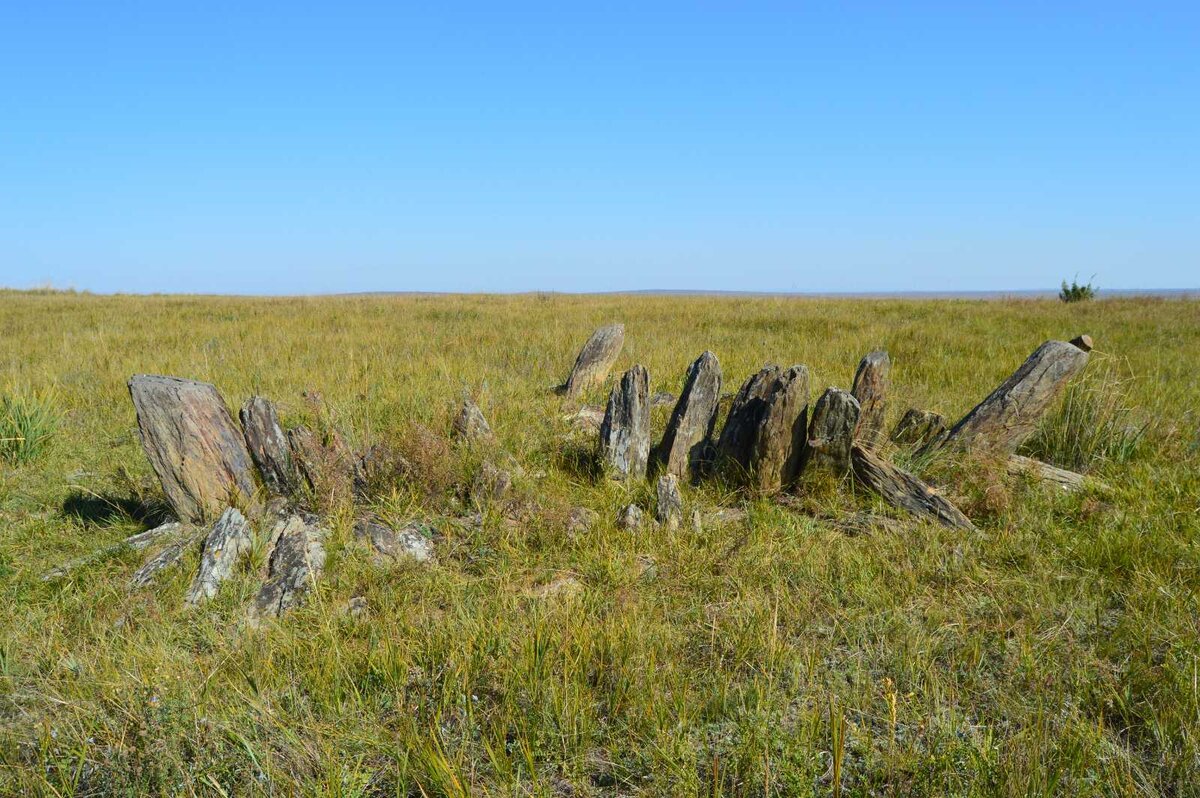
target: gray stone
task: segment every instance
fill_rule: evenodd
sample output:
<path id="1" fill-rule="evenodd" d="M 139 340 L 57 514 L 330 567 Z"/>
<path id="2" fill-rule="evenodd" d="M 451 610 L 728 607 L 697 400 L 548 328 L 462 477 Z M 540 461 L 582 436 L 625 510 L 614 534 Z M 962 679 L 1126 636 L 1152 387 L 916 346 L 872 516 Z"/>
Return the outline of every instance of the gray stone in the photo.
<path id="1" fill-rule="evenodd" d="M 241 512 L 231 507 L 222 514 L 204 540 L 199 569 L 185 598 L 188 604 L 194 605 L 207 601 L 215 596 L 221 584 L 232 576 L 239 560 L 251 550 L 252 538 L 249 524 Z"/>
<path id="2" fill-rule="evenodd" d="M 883 350 L 875 350 L 863 357 L 859 364 L 855 375 L 851 393 L 858 403 L 860 408 L 859 418 L 855 436 L 859 443 L 868 447 L 877 447 L 883 440 L 883 429 L 885 421 L 886 397 L 889 381 L 891 362 L 888 353 Z"/>
<path id="3" fill-rule="evenodd" d="M 249 613 L 253 620 L 278 617 L 302 602 L 304 596 L 322 576 L 326 557 L 324 542 L 328 533 L 317 525 L 298 515 L 292 515 L 285 522 L 270 556 L 268 568 L 268 577 L 250 606 Z"/>
<path id="4" fill-rule="evenodd" d="M 469 397 L 464 397 L 463 403 L 453 422 L 452 429 L 453 438 L 468 442 L 475 442 L 490 441 L 494 439 L 493 431 L 477 404 Z"/>
<path id="5" fill-rule="evenodd" d="M 656 520 L 667 529 L 673 530 L 678 529 L 682 519 L 683 505 L 677 477 L 673 474 L 664 474 L 658 480 L 656 486 Z"/>
<path id="6" fill-rule="evenodd" d="M 909 408 L 894 428 L 890 438 L 897 445 L 914 448 L 938 444 L 948 431 L 945 418 L 940 414 L 915 408 Z"/>
<path id="7" fill-rule="evenodd" d="M 432 539 L 434 530 L 426 525 L 416 522 L 409 523 L 397 530 L 375 521 L 364 520 L 356 524 L 354 532 L 356 538 L 370 546 L 373 553 L 373 559 L 378 563 L 394 562 L 408 559 L 420 563 L 429 563 L 435 560 L 434 544 Z"/>
<path id="8" fill-rule="evenodd" d="M 275 495 L 292 495 L 297 487 L 297 478 L 287 437 L 279 423 L 277 411 L 273 403 L 262 397 L 251 397 L 242 407 L 239 414 L 247 447 L 268 491 Z"/>
<path id="9" fill-rule="evenodd" d="M 600 449 L 602 464 L 614 479 L 635 479 L 644 477 L 647 469 L 650 446 L 650 419 L 648 397 L 649 374 L 643 366 L 635 365 L 625 373 L 610 395 L 600 433 Z"/>
<path id="10" fill-rule="evenodd" d="M 682 393 L 669 421 L 659 448 L 659 456 L 666 472 L 686 479 L 699 475 L 705 461 L 710 458 L 711 438 L 716 419 L 721 392 L 722 376 L 720 364 L 715 354 L 710 351 L 706 351 L 690 365 Z"/>
<path id="11" fill-rule="evenodd" d="M 472 484 L 471 491 L 471 498 L 478 504 L 502 500 L 508 493 L 512 484 L 511 475 L 506 471 L 499 468 L 489 461 L 485 461 L 481 465 Z"/>
<path id="12" fill-rule="evenodd" d="M 744 382 L 734 398 L 725 424 L 717 444 L 717 460 L 734 478 L 744 479 L 749 473 L 755 442 L 766 406 L 766 399 L 781 370 L 777 365 L 767 365 Z"/>
<path id="13" fill-rule="evenodd" d="M 597 522 L 597 514 L 593 511 L 587 508 L 581 507 L 576 507 L 571 510 L 567 523 L 567 531 L 569 536 L 575 536 L 586 533 Z"/>
<path id="14" fill-rule="evenodd" d="M 641 527 L 643 520 L 643 512 L 640 507 L 635 504 L 630 504 L 621 509 L 618 515 L 617 526 L 621 529 L 633 531 Z"/>
<path id="15" fill-rule="evenodd" d="M 830 387 L 823 393 L 814 406 L 809 432 L 806 467 L 828 468 L 840 476 L 850 471 L 850 448 L 854 442 L 855 430 L 859 427 L 860 405 L 853 395 L 837 388 Z"/>

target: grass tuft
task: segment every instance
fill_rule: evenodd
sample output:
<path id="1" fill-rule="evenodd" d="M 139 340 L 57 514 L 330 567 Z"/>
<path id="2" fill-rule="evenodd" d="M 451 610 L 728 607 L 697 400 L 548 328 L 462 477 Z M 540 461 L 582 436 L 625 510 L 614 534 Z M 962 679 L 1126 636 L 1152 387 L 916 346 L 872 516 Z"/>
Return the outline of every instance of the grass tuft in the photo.
<path id="1" fill-rule="evenodd" d="M 39 456 L 49 444 L 56 432 L 60 421 L 60 414 L 51 394 L 23 391 L 5 395 L 0 402 L 0 456 L 13 463 L 20 464 L 28 462 Z"/>

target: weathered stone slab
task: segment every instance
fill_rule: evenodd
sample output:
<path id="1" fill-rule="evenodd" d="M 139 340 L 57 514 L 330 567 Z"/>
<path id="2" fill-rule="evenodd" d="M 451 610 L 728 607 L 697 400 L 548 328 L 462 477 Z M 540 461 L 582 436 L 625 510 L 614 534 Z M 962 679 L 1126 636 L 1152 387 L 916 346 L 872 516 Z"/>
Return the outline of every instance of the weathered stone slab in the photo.
<path id="1" fill-rule="evenodd" d="M 948 432 L 945 418 L 941 414 L 910 407 L 891 432 L 891 440 L 898 445 L 913 448 L 936 446 Z"/>
<path id="2" fill-rule="evenodd" d="M 635 479 L 644 477 L 647 469 L 650 446 L 649 378 L 646 369 L 640 365 L 635 365 L 624 374 L 618 384 L 612 389 L 600 431 L 600 452 L 602 464 L 611 476 L 618 479 Z"/>
<path id="3" fill-rule="evenodd" d="M 355 537 L 371 547 L 374 561 L 381 563 L 401 561 L 406 559 L 421 563 L 433 562 L 435 558 L 434 545 L 432 538 L 434 530 L 426 525 L 415 522 L 410 523 L 397 530 L 376 521 L 364 520 L 356 524 L 354 531 Z"/>
<path id="4" fill-rule="evenodd" d="M 136 375 L 127 383 L 135 409 L 143 448 L 177 517 L 182 521 L 197 523 L 216 514 L 239 496 L 249 499 L 256 490 L 249 456 L 242 436 L 215 387 L 210 384 L 166 376 Z"/>
<path id="5" fill-rule="evenodd" d="M 280 424 L 275 404 L 262 396 L 249 398 L 241 409 L 239 414 L 248 450 L 269 492 L 280 497 L 295 493 L 297 476 L 292 460 L 291 449 L 287 437 Z"/>
<path id="6" fill-rule="evenodd" d="M 1060 341 L 1046 341 L 1016 371 L 952 428 L 940 446 L 1003 455 L 1013 454 L 1017 447 L 1034 432 L 1038 422 L 1070 378 L 1086 365 L 1088 354 L 1085 350 L 1071 343 Z"/>
<path id="7" fill-rule="evenodd" d="M 508 493 L 512 485 L 511 474 L 488 461 L 484 461 L 475 475 L 471 488 L 470 495 L 475 502 L 480 504 L 503 499 Z"/>
<path id="8" fill-rule="evenodd" d="M 182 524 L 172 521 L 151 529 L 130 536 L 115 544 L 110 545 L 73 559 L 49 571 L 42 576 L 42 581 L 54 581 L 80 568 L 91 564 L 128 549 L 137 551 L 144 549 L 160 539 L 173 537 L 182 533 L 184 529 Z"/>
<path id="9" fill-rule="evenodd" d="M 755 443 L 766 406 L 766 399 L 781 370 L 777 365 L 767 365 L 744 382 L 733 400 L 723 429 L 717 444 L 717 460 L 725 469 L 737 471 L 734 476 L 745 477 L 749 472 Z"/>
<path id="10" fill-rule="evenodd" d="M 678 482 L 676 475 L 668 473 L 661 476 L 658 480 L 656 486 L 656 520 L 667 529 L 673 530 L 678 528 L 682 520 L 683 504 Z"/>
<path id="11" fill-rule="evenodd" d="M 706 460 L 711 457 L 712 435 L 721 394 L 722 376 L 720 364 L 714 352 L 706 351 L 690 365 L 682 392 L 669 421 L 658 451 L 665 472 L 684 478 L 698 476 Z"/>
<path id="12" fill-rule="evenodd" d="M 620 529 L 631 531 L 636 530 L 641 527 L 644 516 L 642 509 L 637 504 L 629 504 L 622 508 L 618 514 L 617 525 Z"/>
<path id="13" fill-rule="evenodd" d="M 772 383 L 764 400 L 765 405 L 754 442 L 750 468 L 752 485 L 758 490 L 765 493 L 775 492 L 790 484 L 799 475 L 807 442 L 807 431 L 809 396 L 809 375 L 806 366 L 796 365 L 780 373 Z"/>
<path id="14" fill-rule="evenodd" d="M 187 530 L 185 534 L 170 543 L 146 561 L 133 575 L 130 580 L 129 586 L 131 590 L 141 588 L 149 585 L 157 574 L 178 564 L 186 554 L 188 550 L 196 546 L 204 535 L 204 529 L 194 527 Z"/>
<path id="15" fill-rule="evenodd" d="M 284 523 L 269 559 L 268 577 L 251 605 L 249 612 L 252 619 L 278 617 L 302 602 L 304 596 L 323 575 L 326 555 L 324 545 L 328 532 L 298 515 L 293 515 Z"/>
<path id="16" fill-rule="evenodd" d="M 854 379 L 851 393 L 858 403 L 860 408 L 858 426 L 854 435 L 860 443 L 873 449 L 883 442 L 886 402 L 891 363 L 888 353 L 883 350 L 875 350 L 863 357 L 858 366 Z"/>
<path id="17" fill-rule="evenodd" d="M 196 605 L 214 597 L 222 583 L 232 576 L 239 560 L 250 551 L 252 544 L 251 528 L 245 518 L 236 508 L 228 508 L 220 517 L 204 540 L 199 569 L 185 598 L 186 603 Z"/>
<path id="18" fill-rule="evenodd" d="M 860 408 L 858 401 L 852 394 L 831 386 L 819 398 L 814 407 L 807 445 L 806 467 L 828 468 L 840 476 L 850 470 L 850 449 L 854 441 L 855 431 L 859 428 Z"/>
<path id="19" fill-rule="evenodd" d="M 564 391 L 568 398 L 577 398 L 588 389 L 602 384 L 620 354 L 624 339 L 624 327 L 621 323 L 598 328 L 585 344 L 579 353 L 564 387 Z"/>
<path id="20" fill-rule="evenodd" d="M 1032 458 L 1019 455 L 1011 455 L 1006 462 L 1006 470 L 1010 475 L 1030 477 L 1059 488 L 1066 492 L 1073 492 L 1089 486 L 1103 491 L 1110 489 L 1106 484 L 1087 476 L 1051 465 Z"/>
<path id="21" fill-rule="evenodd" d="M 877 493 L 890 504 L 919 516 L 952 528 L 965 529 L 975 529 L 969 519 L 950 502 L 921 480 L 888 462 L 870 450 L 856 444 L 851 449 L 851 459 L 855 476 L 861 484 Z"/>
<path id="22" fill-rule="evenodd" d="M 488 422 L 477 404 L 469 396 L 464 398 L 462 405 L 452 424 L 452 437 L 467 442 L 481 442 L 493 440 L 494 434 Z"/>

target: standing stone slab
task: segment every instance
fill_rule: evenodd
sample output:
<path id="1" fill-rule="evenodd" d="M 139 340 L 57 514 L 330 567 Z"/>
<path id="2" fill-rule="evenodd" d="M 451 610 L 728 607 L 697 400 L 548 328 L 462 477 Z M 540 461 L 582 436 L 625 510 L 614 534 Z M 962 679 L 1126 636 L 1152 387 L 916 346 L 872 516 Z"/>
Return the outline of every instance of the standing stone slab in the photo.
<path id="1" fill-rule="evenodd" d="M 883 350 L 875 350 L 863 357 L 859 364 L 855 376 L 851 392 L 861 408 L 855 436 L 858 441 L 869 448 L 877 447 L 883 440 L 883 430 L 885 418 L 886 399 L 891 363 L 888 353 Z"/>
<path id="2" fill-rule="evenodd" d="M 620 354 L 624 339 L 624 326 L 620 323 L 598 328 L 588 340 L 579 353 L 564 387 L 567 398 L 576 398 L 589 388 L 602 384 Z"/>
<path id="3" fill-rule="evenodd" d="M 452 424 L 452 437 L 467 442 L 480 442 L 494 440 L 494 435 L 490 426 L 477 404 L 469 396 L 464 398 L 462 405 Z"/>
<path id="4" fill-rule="evenodd" d="M 214 385 L 179 378 L 149 375 L 134 375 L 128 385 L 136 413 L 143 448 L 177 517 L 182 521 L 196 523 L 217 514 L 237 496 L 252 497 L 255 488 L 250 457 L 243 439 Z"/>
<path id="5" fill-rule="evenodd" d="M 829 387 L 819 398 L 814 407 L 809 433 L 806 467 L 826 467 L 841 476 L 850 470 L 850 450 L 861 417 L 859 403 L 853 395 L 837 388 Z"/>
<path id="6" fill-rule="evenodd" d="M 244 516 L 235 508 L 228 508 L 214 525 L 204 541 L 199 570 L 185 598 L 188 604 L 195 605 L 214 598 L 222 582 L 230 578 L 240 558 L 249 552 L 252 545 L 250 526 Z"/>
<path id="7" fill-rule="evenodd" d="M 685 385 L 668 424 L 659 448 L 659 454 L 666 473 L 685 478 L 698 475 L 704 462 L 708 459 L 721 391 L 722 377 L 720 364 L 715 354 L 706 350 L 689 368 Z"/>
<path id="8" fill-rule="evenodd" d="M 970 530 L 975 528 L 968 518 L 950 502 L 918 478 L 888 462 L 873 452 L 856 444 L 852 447 L 851 458 L 855 477 L 864 486 L 877 493 L 891 505 L 951 528 Z"/>
<path id="9" fill-rule="evenodd" d="M 940 446 L 1005 455 L 1012 454 L 1021 443 L 1033 433 L 1039 420 L 1072 376 L 1081 370 L 1088 360 L 1087 352 L 1075 344 L 1059 341 L 1047 341 L 1031 354 L 1021 367 L 953 427 Z"/>
<path id="10" fill-rule="evenodd" d="M 766 400 L 772 386 L 782 370 L 777 365 L 767 365 L 743 383 L 734 399 L 717 445 L 717 461 L 727 468 L 736 469 L 738 476 L 745 476 L 749 471 L 756 439 L 766 405 Z"/>
<path id="11" fill-rule="evenodd" d="M 304 596 L 323 574 L 326 556 L 324 546 L 326 531 L 298 515 L 292 515 L 283 525 L 269 559 L 268 577 L 251 605 L 249 612 L 252 619 L 276 618 L 302 602 Z"/>
<path id="12" fill-rule="evenodd" d="M 258 469 L 268 490 L 276 496 L 287 496 L 295 492 L 297 485 L 296 471 L 292 460 L 289 442 L 280 424 L 275 404 L 262 396 L 249 398 L 241 409 L 239 415 L 249 453 Z"/>
<path id="13" fill-rule="evenodd" d="M 809 397 L 809 375 L 806 366 L 796 365 L 779 374 L 769 388 L 753 447 L 750 470 L 753 487 L 764 493 L 776 492 L 791 483 L 799 475 L 806 447 Z"/>
<path id="14" fill-rule="evenodd" d="M 600 431 L 600 452 L 603 465 L 614 478 L 621 479 L 643 478 L 646 474 L 650 447 L 650 413 L 648 372 L 642 365 L 635 365 L 624 374 L 618 384 L 612 389 Z"/>
<path id="15" fill-rule="evenodd" d="M 683 506 L 677 475 L 667 473 L 661 476 L 658 480 L 656 486 L 656 520 L 668 529 L 673 530 L 678 528 L 682 520 Z"/>
<path id="16" fill-rule="evenodd" d="M 891 432 L 891 440 L 898 445 L 913 448 L 923 447 L 940 443 L 947 433 L 946 419 L 941 414 L 910 407 Z"/>

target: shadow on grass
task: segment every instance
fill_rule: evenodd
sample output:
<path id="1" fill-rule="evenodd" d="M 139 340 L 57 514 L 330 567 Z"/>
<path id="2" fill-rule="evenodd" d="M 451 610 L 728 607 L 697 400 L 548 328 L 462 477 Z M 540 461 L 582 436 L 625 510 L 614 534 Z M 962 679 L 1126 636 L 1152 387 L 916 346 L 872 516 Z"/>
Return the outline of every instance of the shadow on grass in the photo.
<path id="1" fill-rule="evenodd" d="M 95 525 L 102 526 L 122 521 L 131 521 L 153 527 L 165 522 L 171 518 L 169 508 L 160 503 L 145 501 L 135 496 L 120 496 L 108 494 L 94 494 L 80 491 L 72 494 L 63 501 L 61 509 L 64 514 L 90 526 Z"/>

